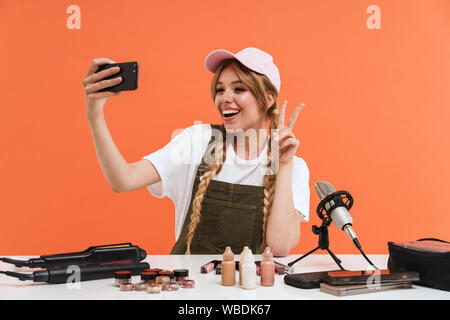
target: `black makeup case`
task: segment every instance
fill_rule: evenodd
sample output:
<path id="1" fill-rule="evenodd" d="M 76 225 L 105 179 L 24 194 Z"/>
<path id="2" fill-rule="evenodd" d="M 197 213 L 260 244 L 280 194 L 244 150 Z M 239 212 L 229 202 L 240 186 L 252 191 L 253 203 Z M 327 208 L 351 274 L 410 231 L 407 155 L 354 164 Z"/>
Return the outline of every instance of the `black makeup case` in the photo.
<path id="1" fill-rule="evenodd" d="M 431 238 L 424 238 L 416 241 L 404 242 L 388 242 L 389 255 L 388 264 L 389 270 L 396 271 L 400 271 L 405 270 L 419 272 L 420 279 L 416 284 L 447 291 L 450 291 L 450 243 L 442 240 Z"/>

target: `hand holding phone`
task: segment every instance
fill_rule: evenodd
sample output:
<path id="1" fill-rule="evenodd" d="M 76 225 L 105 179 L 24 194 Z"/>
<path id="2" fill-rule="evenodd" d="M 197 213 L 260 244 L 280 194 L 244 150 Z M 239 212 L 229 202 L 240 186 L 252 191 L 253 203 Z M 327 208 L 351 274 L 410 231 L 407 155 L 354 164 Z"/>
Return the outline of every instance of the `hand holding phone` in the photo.
<path id="1" fill-rule="evenodd" d="M 133 90 L 137 89 L 138 66 L 138 62 L 122 63 L 116 63 L 110 59 L 106 58 L 98 58 L 93 60 L 87 73 L 86 77 L 83 81 L 83 85 L 86 97 L 87 113 L 87 118 L 96 118 L 102 111 L 103 107 L 106 102 L 107 98 L 114 97 L 120 95 L 121 91 L 128 90 Z"/>
<path id="2" fill-rule="evenodd" d="M 115 92 L 136 90 L 138 86 L 138 76 L 139 66 L 138 62 L 124 62 L 126 63 L 121 63 L 105 64 L 98 67 L 97 73 L 110 69 L 119 70 L 119 71 L 104 78 L 106 80 L 114 79 L 120 77 L 122 81 L 116 83 L 112 86 L 108 86 L 97 91 L 102 92 L 108 91 Z"/>

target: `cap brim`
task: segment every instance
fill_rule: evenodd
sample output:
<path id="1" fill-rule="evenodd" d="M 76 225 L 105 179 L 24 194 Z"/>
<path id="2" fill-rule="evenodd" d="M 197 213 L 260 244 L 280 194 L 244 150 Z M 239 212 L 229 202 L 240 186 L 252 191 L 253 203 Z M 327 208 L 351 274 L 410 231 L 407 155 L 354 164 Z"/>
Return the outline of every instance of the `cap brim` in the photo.
<path id="1" fill-rule="evenodd" d="M 234 55 L 230 52 L 226 50 L 215 50 L 208 54 L 208 56 L 206 57 L 204 62 L 205 66 L 210 72 L 215 73 L 215 72 L 220 64 L 223 60 L 232 58 L 236 59 Z"/>

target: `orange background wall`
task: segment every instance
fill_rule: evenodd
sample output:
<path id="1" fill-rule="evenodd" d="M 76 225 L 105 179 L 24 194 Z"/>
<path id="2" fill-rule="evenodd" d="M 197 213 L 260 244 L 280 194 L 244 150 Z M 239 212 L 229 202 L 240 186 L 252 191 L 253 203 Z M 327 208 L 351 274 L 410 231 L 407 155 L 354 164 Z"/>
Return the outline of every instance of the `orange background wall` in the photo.
<path id="1" fill-rule="evenodd" d="M 450 238 L 450 203 L 447 199 L 450 176 L 450 1 L 382 0 L 326 1 L 234 1 L 117 1 L 107 0 L 86 1 L 15 0 L 0 2 L 1 119 L 0 134 L 1 202 L 0 255 L 33 255 L 81 250 L 90 245 L 130 241 L 143 247 L 151 254 L 167 254 L 174 243 L 174 207 L 170 199 L 155 199 L 145 189 L 123 194 L 114 193 L 106 181 L 99 166 L 85 113 L 85 100 L 82 82 L 93 58 L 107 57 L 117 62 L 138 61 L 140 65 L 139 89 L 109 100 L 105 106 L 105 117 L 115 143 L 128 162 L 133 162 L 167 144 L 174 130 L 192 125 L 196 121 L 220 123 L 209 93 L 211 75 L 203 66 L 204 57 L 212 50 L 225 49 L 235 52 L 251 45 L 271 53 L 279 67 L 282 81 L 279 103 L 288 99 L 287 115 L 301 102 L 307 103 L 293 130 L 301 142 L 297 155 L 305 159 L 310 169 L 310 222 L 301 225 L 301 241 L 291 253 L 305 253 L 317 245 L 317 237 L 311 233 L 311 226 L 320 222 L 314 211 L 319 201 L 314 190 L 316 180 L 328 180 L 338 189 L 348 190 L 356 200 L 351 212 L 355 229 L 367 254 L 387 254 L 387 241 L 405 241 L 425 237 Z M 332 226 L 330 230 L 331 247 L 336 254 L 358 253 L 344 233 Z M 370 30 L 366 24 L 368 6 L 375 4 L 381 8 L 381 29 Z M 68 30 L 66 9 L 74 4 L 81 8 L 81 29 Z"/>

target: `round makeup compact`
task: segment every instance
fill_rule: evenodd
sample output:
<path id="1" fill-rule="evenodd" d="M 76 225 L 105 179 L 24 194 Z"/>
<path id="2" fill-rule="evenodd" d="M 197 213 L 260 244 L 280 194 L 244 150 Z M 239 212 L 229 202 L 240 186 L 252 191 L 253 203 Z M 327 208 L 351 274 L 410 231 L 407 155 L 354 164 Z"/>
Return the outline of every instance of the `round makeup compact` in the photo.
<path id="1" fill-rule="evenodd" d="M 139 282 L 141 283 L 136 283 L 135 286 L 135 290 L 138 291 L 143 291 L 147 290 L 147 289 L 149 285 L 147 282 Z"/>
<path id="2" fill-rule="evenodd" d="M 157 273 L 155 272 L 142 272 L 141 275 L 141 282 L 144 282 L 150 285 L 151 284 L 155 283 L 155 280 L 157 276 Z"/>
<path id="3" fill-rule="evenodd" d="M 179 288 L 179 284 L 175 283 L 167 283 L 162 286 L 162 290 L 165 291 L 177 291 Z"/>
<path id="4" fill-rule="evenodd" d="M 167 276 L 161 276 L 161 275 L 156 277 L 156 284 L 165 284 L 170 283 L 170 278 Z"/>
<path id="5" fill-rule="evenodd" d="M 175 278 L 175 282 L 180 283 L 180 284 L 185 280 L 187 280 L 189 275 L 189 271 L 186 269 L 175 269 L 177 270 L 173 270 L 173 273 Z"/>
<path id="6" fill-rule="evenodd" d="M 163 271 L 159 271 L 158 276 L 165 276 L 169 277 L 171 282 L 174 282 L 174 273 L 172 271 L 166 270 L 161 270 Z"/>
<path id="7" fill-rule="evenodd" d="M 154 272 L 158 273 L 163 270 L 158 268 L 153 268 L 151 269 L 145 269 L 144 272 Z"/>
<path id="8" fill-rule="evenodd" d="M 157 294 L 161 292 L 161 286 L 156 284 L 151 284 L 153 285 L 149 285 L 147 289 L 148 293 L 153 294 Z"/>
<path id="9" fill-rule="evenodd" d="M 194 280 L 186 279 L 188 280 L 184 280 L 181 285 L 182 288 L 194 288 L 195 286 L 195 282 Z"/>
<path id="10" fill-rule="evenodd" d="M 115 286 L 120 288 L 121 284 L 126 284 L 131 283 L 131 277 L 132 275 L 130 271 L 117 271 L 119 272 L 115 272 Z"/>
<path id="11" fill-rule="evenodd" d="M 123 291 L 130 291 L 134 290 L 134 286 L 133 283 L 122 283 L 120 286 L 120 290 Z"/>

